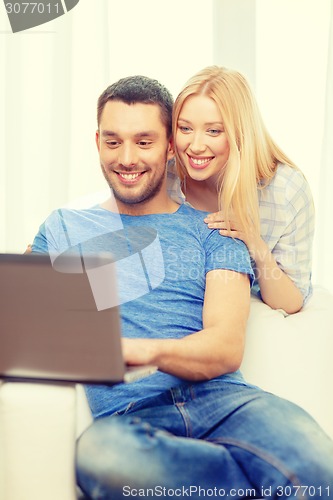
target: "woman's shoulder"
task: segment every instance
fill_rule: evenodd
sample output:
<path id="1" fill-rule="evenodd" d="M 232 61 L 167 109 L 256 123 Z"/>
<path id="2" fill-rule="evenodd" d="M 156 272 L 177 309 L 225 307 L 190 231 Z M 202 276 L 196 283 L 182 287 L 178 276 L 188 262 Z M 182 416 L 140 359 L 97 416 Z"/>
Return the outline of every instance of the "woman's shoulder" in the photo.
<path id="1" fill-rule="evenodd" d="M 286 189 L 286 187 L 291 186 L 291 188 L 295 190 L 308 183 L 305 176 L 301 170 L 295 167 L 291 167 L 290 165 L 279 163 L 276 170 L 275 174 L 272 179 L 268 185 L 277 188 L 277 187 Z"/>
<path id="2" fill-rule="evenodd" d="M 312 196 L 310 187 L 306 178 L 302 171 L 300 169 L 292 167 L 286 164 L 279 163 L 275 174 L 267 186 L 259 190 L 259 203 L 270 201 L 285 206 L 292 204 L 293 205 L 312 203 Z"/>

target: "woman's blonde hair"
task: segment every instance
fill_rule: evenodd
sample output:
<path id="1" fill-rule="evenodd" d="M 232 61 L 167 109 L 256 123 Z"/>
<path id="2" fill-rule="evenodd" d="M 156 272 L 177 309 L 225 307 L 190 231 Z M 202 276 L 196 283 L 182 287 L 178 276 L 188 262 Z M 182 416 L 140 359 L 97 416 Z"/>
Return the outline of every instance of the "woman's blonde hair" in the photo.
<path id="1" fill-rule="evenodd" d="M 219 209 L 222 210 L 229 228 L 229 221 L 233 216 L 238 219 L 246 231 L 253 227 L 258 235 L 260 231 L 260 223 L 258 197 L 258 189 L 265 187 L 274 176 L 279 162 L 287 164 L 294 168 L 298 167 L 289 159 L 271 138 L 264 124 L 255 98 L 248 83 L 242 74 L 236 71 L 222 67 L 210 66 L 195 74 L 185 85 L 175 101 L 173 112 L 173 130 L 175 145 L 176 141 L 177 125 L 180 112 L 185 101 L 189 96 L 198 95 L 204 95 L 210 97 L 216 104 L 221 114 L 230 150 L 229 157 L 226 165 L 221 172 L 217 187 Z M 188 176 L 185 166 L 182 162 L 176 148 L 175 155 L 178 174 L 182 182 Z"/>

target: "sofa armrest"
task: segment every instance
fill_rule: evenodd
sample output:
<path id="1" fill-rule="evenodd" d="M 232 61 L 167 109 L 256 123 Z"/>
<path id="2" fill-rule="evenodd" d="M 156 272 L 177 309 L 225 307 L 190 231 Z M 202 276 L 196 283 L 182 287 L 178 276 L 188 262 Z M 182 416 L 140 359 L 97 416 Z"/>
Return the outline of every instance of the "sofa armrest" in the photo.
<path id="1" fill-rule="evenodd" d="M 85 393 L 83 385 L 77 384 L 76 388 L 77 400 L 77 409 L 76 432 L 76 438 L 78 438 L 87 427 L 91 424 L 93 420 L 91 412 Z"/>
<path id="2" fill-rule="evenodd" d="M 252 298 L 250 314 L 248 323 L 245 352 L 241 368 L 242 373 L 247 381 L 279 396 L 287 399 L 302 407 L 315 418 L 324 430 L 333 438 L 333 366 L 332 362 L 333 342 L 333 296 L 330 292 L 319 286 L 315 286 L 313 295 L 301 312 L 286 317 L 279 311 L 272 309 L 257 298 Z"/>
<path id="3" fill-rule="evenodd" d="M 77 409 L 76 385 L 10 382 L 3 382 L 0 386 L 0 463 L 1 467 L 0 488 L 0 500 L 7 500 L 72 500 L 76 498 L 74 463 Z"/>
<path id="4" fill-rule="evenodd" d="M 2 433 L 1 414 L 1 392 L 3 384 L 3 382 L 0 378 L 0 500 L 4 500 L 5 499 L 4 492 L 5 474 L 5 462 L 4 447 L 2 444 L 2 437 L 3 431 Z"/>

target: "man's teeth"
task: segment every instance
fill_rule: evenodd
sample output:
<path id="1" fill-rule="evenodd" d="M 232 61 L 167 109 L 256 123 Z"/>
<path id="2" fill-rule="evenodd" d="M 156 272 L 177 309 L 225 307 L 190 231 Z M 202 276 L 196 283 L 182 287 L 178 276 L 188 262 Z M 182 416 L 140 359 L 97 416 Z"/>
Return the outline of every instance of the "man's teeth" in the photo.
<path id="1" fill-rule="evenodd" d="M 191 158 L 192 162 L 197 165 L 202 165 L 208 163 L 211 159 L 212 158 L 201 159 Z"/>
<path id="2" fill-rule="evenodd" d="M 132 180 L 137 178 L 140 174 L 141 173 L 133 173 L 127 174 L 123 173 L 119 173 L 120 176 L 126 180 Z"/>

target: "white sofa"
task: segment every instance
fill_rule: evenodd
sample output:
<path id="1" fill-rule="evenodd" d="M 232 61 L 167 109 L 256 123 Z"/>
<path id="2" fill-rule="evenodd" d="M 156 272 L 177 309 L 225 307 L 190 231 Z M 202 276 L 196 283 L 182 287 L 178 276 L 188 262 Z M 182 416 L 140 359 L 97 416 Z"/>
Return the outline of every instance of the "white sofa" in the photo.
<path id="1" fill-rule="evenodd" d="M 320 424 L 333 440 L 333 295 L 323 288 L 316 285 L 313 295 L 301 312 L 285 317 L 281 312 L 273 310 L 264 304 L 258 299 L 252 299 L 251 308 L 247 331 L 247 341 L 242 366 L 242 372 L 247 381 L 251 382 L 268 391 L 290 400 L 306 409 Z"/>
<path id="2" fill-rule="evenodd" d="M 71 385 L 0 382 L 0 500 L 73 500 L 77 498 L 74 469 L 75 439 L 92 420 L 82 386 Z M 242 368 L 243 373 L 247 380 L 280 396 L 285 397 L 302 406 L 315 418 L 333 439 L 333 296 L 318 286 L 313 296 L 302 312 L 285 318 L 281 312 L 272 310 L 257 299 L 252 299 L 250 318 L 248 323 L 247 342 Z"/>

